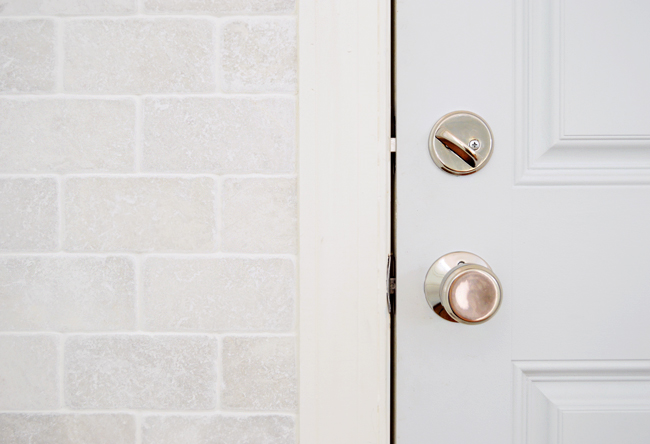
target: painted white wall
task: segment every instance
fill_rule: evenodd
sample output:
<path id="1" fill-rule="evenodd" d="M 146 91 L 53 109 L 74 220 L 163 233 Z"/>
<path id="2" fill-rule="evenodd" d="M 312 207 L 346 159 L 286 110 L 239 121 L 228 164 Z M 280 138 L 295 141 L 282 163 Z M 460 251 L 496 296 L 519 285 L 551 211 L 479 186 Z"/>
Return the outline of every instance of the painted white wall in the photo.
<path id="1" fill-rule="evenodd" d="M 0 5 L 0 443 L 209 443 L 258 442 L 286 444 L 295 443 L 298 400 L 296 329 L 298 227 L 296 177 L 296 8 L 294 0 L 1 0 Z"/>

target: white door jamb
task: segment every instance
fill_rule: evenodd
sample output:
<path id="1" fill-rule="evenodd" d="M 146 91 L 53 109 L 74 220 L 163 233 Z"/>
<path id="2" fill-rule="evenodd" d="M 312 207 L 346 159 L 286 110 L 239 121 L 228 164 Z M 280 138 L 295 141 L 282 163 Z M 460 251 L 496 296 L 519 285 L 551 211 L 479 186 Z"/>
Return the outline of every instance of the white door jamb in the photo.
<path id="1" fill-rule="evenodd" d="M 298 28 L 299 54 L 299 222 L 300 232 L 299 281 L 300 290 L 299 307 L 299 444 L 387 444 L 389 440 L 389 320 L 386 301 L 386 264 L 390 243 L 390 109 L 391 15 L 390 0 L 299 0 Z"/>

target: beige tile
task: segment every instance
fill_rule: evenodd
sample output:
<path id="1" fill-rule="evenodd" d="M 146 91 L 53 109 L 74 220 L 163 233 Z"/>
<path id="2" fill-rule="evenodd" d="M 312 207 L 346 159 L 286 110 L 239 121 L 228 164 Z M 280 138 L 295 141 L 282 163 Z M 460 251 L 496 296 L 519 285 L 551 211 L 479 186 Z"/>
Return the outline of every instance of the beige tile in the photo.
<path id="1" fill-rule="evenodd" d="M 187 92 L 210 92 L 215 90 L 215 72 L 214 25 L 210 21 L 201 19 L 159 19 L 78 20 L 66 23 L 64 35 L 65 60 L 64 65 L 64 87 L 67 92 L 90 93 L 116 93 L 133 94 Z"/>
<path id="2" fill-rule="evenodd" d="M 294 171 L 295 159 L 295 135 L 296 129 L 295 100 L 289 97 L 261 98 L 190 98 L 178 99 L 156 98 L 144 100 L 144 137 L 143 160 L 144 169 L 148 171 L 175 172 L 208 172 L 220 174 L 253 173 L 290 173 Z"/>
<path id="3" fill-rule="evenodd" d="M 284 415 L 254 415 L 238 416 L 216 415 L 193 415 L 189 416 L 163 415 L 145 416 L 143 426 L 143 444 L 177 444 L 181 443 L 202 444 L 295 444 L 295 422 L 292 416 Z"/>
<path id="4" fill-rule="evenodd" d="M 297 67 L 296 46 L 296 21 L 291 18 L 252 18 L 245 20 L 239 19 L 226 22 L 223 26 L 221 34 L 221 43 L 222 87 L 225 92 L 295 92 L 296 88 Z"/>
<path id="5" fill-rule="evenodd" d="M 147 12 L 162 13 L 205 13 L 218 14 L 279 13 L 292 13 L 295 9 L 295 0 L 186 0 L 144 0 L 145 9 Z"/>
<path id="6" fill-rule="evenodd" d="M 0 99 L 0 172 L 84 172 L 88 171 L 105 172 L 129 172 L 134 170 L 135 146 L 135 102 L 131 100 L 103 100 L 49 99 L 27 100 Z"/>
<path id="7" fill-rule="evenodd" d="M 135 444 L 135 421 L 132 415 L 118 414 L 113 415 L 105 414 L 41 414 L 37 413 L 23 414 L 6 414 L 0 414 L 0 441 L 4 444 Z"/>
<path id="8" fill-rule="evenodd" d="M 92 177 L 67 179 L 64 186 L 65 248 L 76 251 L 209 251 L 215 250 L 215 185 L 213 179 L 202 177 L 189 179 L 165 178 Z"/>
<path id="9" fill-rule="evenodd" d="M 55 42 L 54 23 L 49 20 L 0 20 L 0 92 L 8 93 L 51 92 L 55 87 Z"/>
<path id="10" fill-rule="evenodd" d="M 144 282 L 144 292 L 141 306 L 145 328 L 154 331 L 287 331 L 293 328 L 295 296 L 295 278 L 293 262 L 287 259 L 243 259 L 237 258 L 195 259 L 150 258 L 143 264 Z"/>
<path id="11" fill-rule="evenodd" d="M 65 343 L 65 389 L 66 405 L 72 408 L 105 409 L 131 408 L 138 409 L 172 409 L 176 410 L 211 409 L 216 406 L 216 373 L 217 345 L 215 339 L 205 336 L 188 336 L 108 335 L 71 336 Z"/>
<path id="12" fill-rule="evenodd" d="M 57 336 L 32 335 L 20 336 L 14 335 L 0 336 L 0 410 L 54 409 L 59 407 L 59 392 L 57 380 L 58 357 L 58 340 Z M 0 437 L 2 437 L 2 427 L 0 427 Z"/>
<path id="13" fill-rule="evenodd" d="M 2 0 L 0 3 L 0 15 L 83 15 L 106 14 L 120 14 L 135 13 L 136 0 Z"/>
<path id="14" fill-rule="evenodd" d="M 135 278 L 134 265 L 131 259 L 123 257 L 59 257 L 21 256 L 19 257 L 0 257 L 0 328 L 4 330 L 46 330 L 67 331 L 135 329 Z"/>
<path id="15" fill-rule="evenodd" d="M 297 218 L 296 189 L 295 180 L 282 178 L 248 178 L 246 179 L 227 179 L 223 181 L 222 202 L 222 242 L 224 251 L 252 253 L 295 253 L 297 249 Z"/>
<path id="16" fill-rule="evenodd" d="M 227 409 L 248 410 L 269 410 L 273 411 L 292 410 L 297 409 L 297 387 L 295 337 L 226 337 L 223 341 L 222 367 L 223 371 L 222 407 Z"/>
<path id="17" fill-rule="evenodd" d="M 51 178 L 16 178 L 12 179 L 0 179 L 0 243 L 0 250 L 23 250 L 44 251 L 58 248 L 58 196 L 56 179 Z"/>

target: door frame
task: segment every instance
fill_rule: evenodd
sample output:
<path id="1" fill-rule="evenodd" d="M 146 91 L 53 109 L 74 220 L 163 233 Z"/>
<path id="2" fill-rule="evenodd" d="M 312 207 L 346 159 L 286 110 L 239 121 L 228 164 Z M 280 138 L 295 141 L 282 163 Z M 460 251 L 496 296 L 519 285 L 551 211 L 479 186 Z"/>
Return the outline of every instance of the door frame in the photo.
<path id="1" fill-rule="evenodd" d="M 390 441 L 390 329 L 386 298 L 386 268 L 390 244 L 390 128 L 391 72 L 391 0 L 298 0 L 298 78 L 299 154 L 298 195 L 300 240 L 299 263 L 299 444 L 351 443 L 386 444 Z"/>

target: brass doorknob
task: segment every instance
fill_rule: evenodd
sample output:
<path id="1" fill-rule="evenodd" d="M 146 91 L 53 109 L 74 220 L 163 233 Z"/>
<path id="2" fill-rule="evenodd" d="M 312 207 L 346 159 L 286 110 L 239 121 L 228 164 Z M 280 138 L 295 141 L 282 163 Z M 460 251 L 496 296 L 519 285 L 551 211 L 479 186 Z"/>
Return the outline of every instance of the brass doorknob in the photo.
<path id="1" fill-rule="evenodd" d="M 499 280 L 487 263 L 479 256 L 466 252 L 453 252 L 445 255 L 435 261 L 426 275 L 424 289 L 427 302 L 434 311 L 446 320 L 466 324 L 479 324 L 485 322 L 494 316 L 500 307 L 502 296 L 502 288 Z"/>

